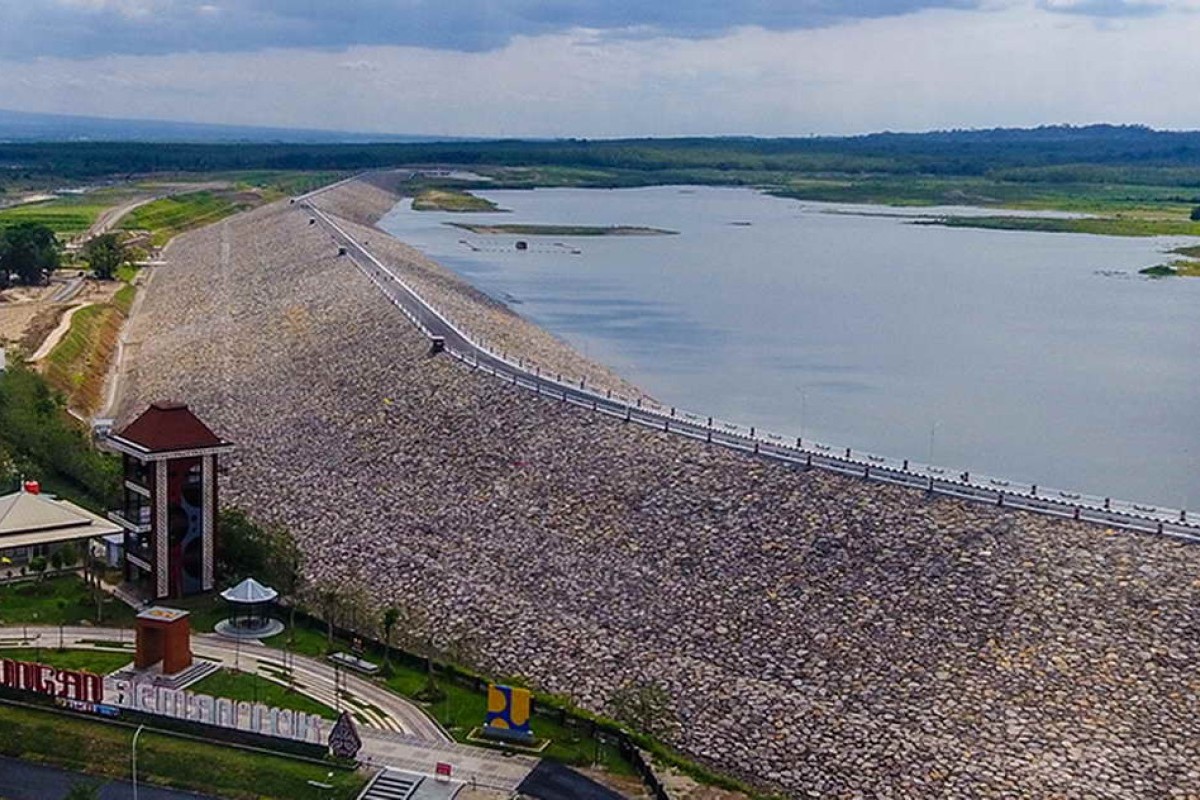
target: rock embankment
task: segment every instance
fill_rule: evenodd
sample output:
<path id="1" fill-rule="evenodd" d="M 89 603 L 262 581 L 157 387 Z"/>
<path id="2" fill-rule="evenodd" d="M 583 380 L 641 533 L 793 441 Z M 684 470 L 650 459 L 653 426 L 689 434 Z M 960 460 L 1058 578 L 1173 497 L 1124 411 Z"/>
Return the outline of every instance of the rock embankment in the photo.
<path id="1" fill-rule="evenodd" d="M 372 225 L 398 202 L 399 196 L 391 190 L 395 181 L 388 181 L 389 173 L 373 175 L 374 183 L 355 181 L 322 193 L 313 199 L 313 204 L 335 217 L 340 226 L 362 243 L 411 287 L 477 342 L 495 353 L 536 365 L 545 374 L 577 383 L 583 377 L 589 386 L 611 390 L 614 394 L 633 399 L 645 395 L 640 390 L 605 367 L 585 358 L 560 339 L 516 314 L 508 307 L 470 285 L 450 270 L 376 228 Z"/>
<path id="2" fill-rule="evenodd" d="M 1200 796 L 1200 711 L 1194 667 L 1200 657 L 1200 549 L 1175 542 L 971 505 L 818 472 L 797 472 L 539 399 L 428 354 L 426 344 L 296 208 L 277 204 L 178 238 L 137 319 L 136 406 L 159 397 L 181 398 L 239 447 L 222 482 L 223 498 L 290 526 L 301 540 L 311 577 L 366 587 L 378 602 L 422 607 L 435 641 L 501 675 L 519 675 L 598 711 L 626 680 L 659 681 L 674 696 L 678 747 L 696 757 L 797 797 L 1127 798 Z"/>

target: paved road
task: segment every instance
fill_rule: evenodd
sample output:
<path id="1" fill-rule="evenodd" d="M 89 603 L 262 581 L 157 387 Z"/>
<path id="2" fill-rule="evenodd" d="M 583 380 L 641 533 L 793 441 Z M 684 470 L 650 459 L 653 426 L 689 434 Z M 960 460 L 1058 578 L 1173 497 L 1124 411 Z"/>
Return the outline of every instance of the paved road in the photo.
<path id="1" fill-rule="evenodd" d="M 359 732 L 364 744 L 358 758 L 376 766 L 389 766 L 433 776 L 438 762 L 452 763 L 456 779 L 505 790 L 514 790 L 537 763 L 536 759 L 506 756 L 496 751 L 456 743 L 419 706 L 369 680 L 342 669 L 339 677 L 327 662 L 302 656 L 292 656 L 296 690 L 330 707 L 350 709 L 363 719 Z M 65 648 L 128 653 L 132 662 L 133 631 L 116 628 L 63 627 L 12 626 L 0 629 L 0 647 L 57 648 L 61 640 Z M 197 657 L 212 660 L 281 684 L 276 675 L 284 665 L 285 652 L 250 642 L 236 642 L 216 634 L 192 634 L 192 651 Z M 341 680 L 341 694 L 335 693 L 335 680 Z"/>
<path id="2" fill-rule="evenodd" d="M 540 367 L 487 351 L 442 315 L 326 213 L 308 201 L 322 190 L 300 197 L 299 205 L 328 231 L 332 240 L 425 335 L 443 339 L 447 353 L 473 368 L 482 370 L 523 388 L 634 423 L 753 454 L 804 469 L 817 468 L 972 501 L 1093 522 L 1124 529 L 1170 535 L 1184 540 L 1200 542 L 1200 514 L 1187 515 L 1180 511 L 1066 491 L 886 457 L 806 440 L 792 439 L 703 415 L 589 390 L 584 382 L 570 383 L 558 375 L 543 374 Z"/>
<path id="3" fill-rule="evenodd" d="M 84 279 L 80 277 L 75 277 L 67 280 L 61 287 L 57 289 L 49 299 L 48 302 L 53 303 L 65 303 L 70 302 L 83 286 Z"/>
<path id="4" fill-rule="evenodd" d="M 137 197 L 126 202 L 103 210 L 85 233 L 79 237 L 79 241 L 86 241 L 111 230 L 127 215 L 136 209 L 155 201 L 181 194 L 201 191 L 227 189 L 233 185 L 225 181 L 214 181 L 163 185 L 158 192 Z"/>
<path id="5" fill-rule="evenodd" d="M 366 679 L 346 670 L 336 670 L 326 662 L 302 656 L 291 656 L 296 690 L 332 708 L 350 707 L 364 718 L 365 724 L 383 731 L 402 733 L 424 740 L 443 743 L 451 741 L 443 729 L 418 706 Z M 58 647 L 60 642 L 68 649 L 93 649 L 114 652 L 128 652 L 132 661 L 133 634 L 129 630 L 109 628 L 63 627 L 14 626 L 0 629 L 0 646 Z M 191 643 L 193 654 L 199 658 L 215 661 L 277 683 L 284 683 L 274 676 L 284 668 L 284 659 L 289 656 L 281 650 L 252 642 L 240 642 L 213 634 L 193 633 Z M 114 639 L 129 643 L 124 648 L 107 643 Z M 335 681 L 341 681 L 342 697 L 335 694 Z"/>
<path id="6" fill-rule="evenodd" d="M 78 773 L 0 756 L 0 800 L 61 800 L 73 785 L 80 783 L 94 783 L 100 785 L 99 800 L 128 800 L 132 795 L 132 784 L 125 781 L 115 781 L 96 778 Z M 139 782 L 138 791 L 139 800 L 219 800 L 212 796 L 150 786 Z"/>
<path id="7" fill-rule="evenodd" d="M 622 795 L 585 776 L 557 763 L 542 761 L 518 787 L 521 793 L 546 800 L 623 800 Z"/>

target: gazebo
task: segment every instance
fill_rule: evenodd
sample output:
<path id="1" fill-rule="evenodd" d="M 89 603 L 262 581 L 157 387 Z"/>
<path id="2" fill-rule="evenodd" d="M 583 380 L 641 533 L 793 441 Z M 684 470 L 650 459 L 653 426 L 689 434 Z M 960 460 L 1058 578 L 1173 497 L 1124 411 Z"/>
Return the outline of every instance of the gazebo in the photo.
<path id="1" fill-rule="evenodd" d="M 272 588 L 262 584 L 252 577 L 248 577 L 240 583 L 224 591 L 220 595 L 230 606 L 230 617 L 217 624 L 216 632 L 227 637 L 259 639 L 275 635 L 284 629 L 283 623 L 270 616 L 270 609 L 278 597 L 278 592 Z"/>

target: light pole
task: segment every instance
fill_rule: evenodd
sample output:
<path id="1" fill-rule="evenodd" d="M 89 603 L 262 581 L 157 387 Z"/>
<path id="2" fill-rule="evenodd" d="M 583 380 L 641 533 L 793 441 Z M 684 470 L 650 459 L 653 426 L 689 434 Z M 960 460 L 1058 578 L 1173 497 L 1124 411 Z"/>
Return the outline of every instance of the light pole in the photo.
<path id="1" fill-rule="evenodd" d="M 938 425 L 938 421 L 934 421 L 931 426 L 930 431 L 928 464 L 931 466 L 933 465 L 934 454 L 935 434 Z"/>
<path id="2" fill-rule="evenodd" d="M 341 681 L 340 662 L 335 660 L 334 663 L 335 693 L 335 710 L 339 712 L 341 711 Z"/>
<path id="3" fill-rule="evenodd" d="M 803 390 L 801 396 L 800 428 L 800 440 L 802 443 L 805 436 L 806 406 L 807 406 L 807 391 Z"/>
<path id="4" fill-rule="evenodd" d="M 145 725 L 139 725 L 134 734 L 131 747 L 131 766 L 133 794 L 133 800 L 137 800 L 138 795 L 137 778 L 137 765 L 136 750 L 138 739 Z"/>

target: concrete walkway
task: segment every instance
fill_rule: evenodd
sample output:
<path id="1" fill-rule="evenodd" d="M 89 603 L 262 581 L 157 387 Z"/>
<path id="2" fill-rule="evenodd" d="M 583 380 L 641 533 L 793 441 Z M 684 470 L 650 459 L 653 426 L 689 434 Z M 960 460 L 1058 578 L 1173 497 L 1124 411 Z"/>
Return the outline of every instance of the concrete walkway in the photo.
<path id="1" fill-rule="evenodd" d="M 36 362 L 45 359 L 68 332 L 73 318 L 76 313 L 91 305 L 91 303 L 84 303 L 69 308 L 63 315 L 55 329 L 50 333 L 29 360 Z"/>
<path id="2" fill-rule="evenodd" d="M 536 759 L 458 744 L 420 707 L 374 682 L 343 669 L 340 673 L 341 695 L 335 693 L 335 670 L 329 663 L 251 642 L 238 642 L 214 634 L 192 634 L 193 655 L 286 686 L 278 676 L 285 668 L 285 656 L 293 668 L 295 690 L 333 708 L 349 710 L 361 719 L 359 731 L 363 744 L 358 760 L 377 767 L 390 766 L 425 775 L 434 775 L 438 762 L 452 764 L 455 780 L 513 792 L 537 764 Z M 61 639 L 64 648 L 126 653 L 133 659 L 133 635 L 128 629 L 87 627 L 11 626 L 0 629 L 0 648 L 56 649 Z"/>

